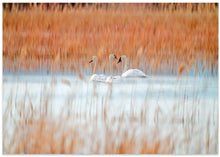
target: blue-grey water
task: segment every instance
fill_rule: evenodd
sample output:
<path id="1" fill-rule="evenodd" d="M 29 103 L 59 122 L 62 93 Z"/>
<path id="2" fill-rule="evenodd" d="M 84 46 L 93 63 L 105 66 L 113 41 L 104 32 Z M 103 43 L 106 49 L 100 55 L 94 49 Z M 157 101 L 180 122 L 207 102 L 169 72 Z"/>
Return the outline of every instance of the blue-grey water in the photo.
<path id="1" fill-rule="evenodd" d="M 218 77 L 206 76 L 199 77 L 189 76 L 183 76 L 179 78 L 175 76 L 151 76 L 148 78 L 131 78 L 109 84 L 89 81 L 90 76 L 84 76 L 81 79 L 77 76 L 70 74 L 61 74 L 53 76 L 49 75 L 29 74 L 21 74 L 3 73 L 3 113 L 11 97 L 14 102 L 24 102 L 25 93 L 28 93 L 28 99 L 33 105 L 36 108 L 49 98 L 49 103 L 52 115 L 54 117 L 59 119 L 59 115 L 65 110 L 67 104 L 71 104 L 72 107 L 68 109 L 71 114 L 81 114 L 83 113 L 92 115 L 103 115 L 103 106 L 107 106 L 108 118 L 118 117 L 123 114 L 130 114 L 131 110 L 137 118 L 141 116 L 144 107 L 146 124 L 149 128 L 154 128 L 157 122 L 159 121 L 169 127 L 169 122 L 176 123 L 177 128 L 181 128 L 183 123 L 186 124 L 192 123 L 199 128 L 206 126 L 209 118 L 211 129 L 210 136 L 215 136 L 215 132 L 218 127 Z M 174 151 L 176 153 L 185 153 L 180 147 Z M 155 119 L 156 113 L 159 115 L 156 122 Z M 195 154 L 196 150 L 192 148 L 191 152 Z M 168 132 L 170 130 L 165 128 L 164 132 Z"/>

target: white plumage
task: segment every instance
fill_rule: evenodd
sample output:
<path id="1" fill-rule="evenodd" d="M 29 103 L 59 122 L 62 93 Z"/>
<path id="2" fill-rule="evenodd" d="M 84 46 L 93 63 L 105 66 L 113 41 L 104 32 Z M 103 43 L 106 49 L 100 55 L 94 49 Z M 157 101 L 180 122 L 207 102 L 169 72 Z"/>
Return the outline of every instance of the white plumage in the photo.
<path id="1" fill-rule="evenodd" d="M 127 59 L 125 55 L 124 55 L 120 57 L 118 63 L 122 62 L 123 66 L 124 66 L 123 71 L 122 77 L 125 78 L 139 77 L 143 77 L 143 78 L 148 76 L 145 74 L 145 73 L 138 69 L 131 69 L 127 70 Z"/>
<path id="2" fill-rule="evenodd" d="M 105 75 L 101 74 L 96 74 L 96 68 L 98 60 L 99 59 L 95 56 L 93 56 L 89 63 L 90 63 L 94 62 L 93 73 L 93 74 L 90 79 L 90 81 L 102 82 L 106 82 L 105 81 L 107 77 Z"/>
<path id="3" fill-rule="evenodd" d="M 147 77 L 147 75 L 145 73 L 138 69 L 130 69 L 128 70 L 122 74 L 122 77 L 127 77 L 125 78 L 132 77 Z"/>
<path id="4" fill-rule="evenodd" d="M 106 76 L 102 74 L 98 75 L 99 74 L 93 74 L 90 79 L 90 81 L 104 82 L 105 82 L 105 81 L 107 77 Z"/>
<path id="5" fill-rule="evenodd" d="M 122 80 L 121 76 L 108 76 L 105 82 L 108 83 L 118 82 L 122 81 Z"/>
<path id="6" fill-rule="evenodd" d="M 118 58 L 113 54 L 112 54 L 110 55 L 109 56 L 109 63 L 111 76 L 109 76 L 107 77 L 105 82 L 107 83 L 120 82 L 121 80 L 121 76 L 113 76 L 113 60 Z"/>
<path id="7" fill-rule="evenodd" d="M 96 56 L 93 56 L 89 63 L 94 62 L 93 74 L 90 79 L 90 81 L 102 82 L 109 83 L 116 82 L 120 81 L 121 77 L 122 76 L 113 76 L 113 60 L 118 58 L 113 54 L 110 54 L 109 57 L 109 63 L 111 76 L 108 76 L 108 77 L 102 74 L 96 74 L 96 68 L 98 60 Z"/>

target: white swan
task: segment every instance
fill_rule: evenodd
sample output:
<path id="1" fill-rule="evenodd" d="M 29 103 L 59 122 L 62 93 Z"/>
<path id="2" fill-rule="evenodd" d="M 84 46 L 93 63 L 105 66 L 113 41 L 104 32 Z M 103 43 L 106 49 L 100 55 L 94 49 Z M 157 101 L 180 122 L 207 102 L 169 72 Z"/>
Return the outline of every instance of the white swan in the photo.
<path id="1" fill-rule="evenodd" d="M 118 58 L 113 54 L 110 54 L 109 57 L 109 63 L 111 76 L 108 76 L 105 82 L 108 83 L 117 82 L 121 81 L 121 76 L 113 76 L 113 60 Z"/>
<path id="2" fill-rule="evenodd" d="M 99 59 L 95 56 L 93 56 L 91 60 L 88 62 L 90 63 L 94 62 L 93 73 L 93 74 L 90 79 L 90 81 L 105 82 L 105 81 L 107 77 L 105 75 L 101 74 L 97 75 L 99 74 L 96 74 L 96 68 L 98 60 Z"/>
<path id="3" fill-rule="evenodd" d="M 122 77 L 126 78 L 131 77 L 147 77 L 147 75 L 145 73 L 138 69 L 132 69 L 126 70 L 128 69 L 127 66 L 127 59 L 125 55 L 124 55 L 120 57 L 117 63 L 117 64 L 121 62 L 122 62 L 122 63 L 124 67 L 123 68 L 123 72 Z"/>

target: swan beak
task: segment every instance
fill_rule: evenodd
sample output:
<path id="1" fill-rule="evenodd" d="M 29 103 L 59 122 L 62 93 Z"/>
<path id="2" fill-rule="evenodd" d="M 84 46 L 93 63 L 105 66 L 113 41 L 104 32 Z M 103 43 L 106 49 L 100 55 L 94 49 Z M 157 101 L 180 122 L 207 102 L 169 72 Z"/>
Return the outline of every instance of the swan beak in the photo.
<path id="1" fill-rule="evenodd" d="M 117 63 L 117 64 L 121 62 L 121 57 L 120 57 Z"/>
<path id="2" fill-rule="evenodd" d="M 117 59 L 116 55 L 114 55 L 114 58 Z"/>
<path id="3" fill-rule="evenodd" d="M 93 62 L 92 58 L 89 62 L 89 63 Z"/>

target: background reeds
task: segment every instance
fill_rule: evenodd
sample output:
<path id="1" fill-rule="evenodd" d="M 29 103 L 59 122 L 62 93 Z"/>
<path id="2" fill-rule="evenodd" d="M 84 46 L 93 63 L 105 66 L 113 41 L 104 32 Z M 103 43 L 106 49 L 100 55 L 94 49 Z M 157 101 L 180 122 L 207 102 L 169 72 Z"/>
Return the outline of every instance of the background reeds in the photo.
<path id="1" fill-rule="evenodd" d="M 121 3 L 113 4 L 64 4 L 12 4 L 3 3 L 3 67 L 5 71 L 36 71 L 45 70 L 49 72 L 55 72 L 58 70 L 62 72 L 88 73 L 89 67 L 88 62 L 92 55 L 97 55 L 100 62 L 98 67 L 101 72 L 109 72 L 108 64 L 108 54 L 113 53 L 119 56 L 123 54 L 127 55 L 130 59 L 129 66 L 135 68 L 139 68 L 145 72 L 156 73 L 165 73 L 167 72 L 177 74 L 183 62 L 188 68 L 188 71 L 195 71 L 196 66 L 200 72 L 204 71 L 216 74 L 218 62 L 218 4 L 210 3 L 161 3 L 119 4 Z M 114 66 L 116 72 L 121 72 L 120 69 Z"/>
<path id="2" fill-rule="evenodd" d="M 78 83 L 74 86 L 73 82 L 62 78 L 59 83 L 54 76 L 49 84 L 44 85 L 36 81 L 42 87 L 39 93 L 33 96 L 27 89 L 24 95 L 19 95 L 22 88 L 18 90 L 19 81 L 13 85 L 9 95 L 7 86 L 3 87 L 3 96 L 4 100 L 3 107 L 3 154 L 124 154 L 128 153 L 135 154 L 218 154 L 218 148 L 218 99 L 214 97 L 209 101 L 200 101 L 202 92 L 206 92 L 209 86 L 207 79 L 204 84 L 204 91 L 192 87 L 191 96 L 185 85 L 178 78 L 175 95 L 171 102 L 173 108 L 164 111 L 158 103 L 166 92 L 159 94 L 154 103 L 150 101 L 154 94 L 160 92 L 164 87 L 154 87 L 148 82 L 149 87 L 140 104 L 135 102 L 135 83 L 128 100 L 129 112 L 120 106 L 120 112 L 113 114 L 117 109 L 112 102 L 112 91 L 113 86 L 109 85 L 107 91 L 102 97 L 97 95 L 96 87 L 102 88 L 94 83 L 92 89 L 88 89 L 89 83 L 85 81 L 84 74 L 91 73 L 89 61 L 94 54 L 99 58 L 98 70 L 105 73 L 109 73 L 108 56 L 111 52 L 118 56 L 126 54 L 129 59 L 129 67 L 138 68 L 145 72 L 154 74 L 169 73 L 175 74 L 179 77 L 185 73 L 207 73 L 218 74 L 218 3 L 175 3 L 105 4 L 85 4 L 78 3 L 74 4 L 58 3 L 51 4 L 15 3 L 3 3 L 3 71 L 18 72 L 25 72 L 45 71 L 49 73 L 62 72 L 73 72 L 79 74 Z M 55 101 L 56 86 L 62 84 L 70 90 L 64 98 L 65 102 L 59 116 L 54 117 L 53 112 Z M 87 87 L 86 94 L 79 102 L 76 98 L 75 91 L 80 95 L 84 89 L 82 87 L 85 83 Z M 121 66 L 114 65 L 115 73 L 121 73 Z M 10 83 L 5 76 L 3 86 Z M 168 109 L 170 103 L 162 100 Z M 206 110 L 205 106 L 213 106 Z M 88 92 L 92 92 L 91 98 Z M 216 94 L 215 89 L 212 94 Z M 61 88 L 57 89 L 62 92 Z"/>

